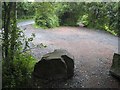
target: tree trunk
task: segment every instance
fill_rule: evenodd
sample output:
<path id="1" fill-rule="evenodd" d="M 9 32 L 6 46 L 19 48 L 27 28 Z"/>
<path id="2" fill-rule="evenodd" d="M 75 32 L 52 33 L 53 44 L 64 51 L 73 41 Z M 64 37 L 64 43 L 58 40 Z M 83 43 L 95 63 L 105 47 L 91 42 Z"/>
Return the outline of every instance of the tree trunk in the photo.
<path id="1" fill-rule="evenodd" d="M 11 60 L 13 60 L 14 56 L 15 51 L 16 52 L 15 48 L 16 42 L 16 31 L 17 27 L 16 22 L 16 2 L 13 2 L 12 11 L 12 19 L 11 17 L 12 21 L 12 25 L 13 24 L 11 28 L 12 28 L 11 31 L 12 29 L 11 33 L 11 37 L 10 41 L 11 39 L 10 45 L 11 43 L 10 48 L 10 52 L 11 56 L 10 54 L 11 58 L 10 56 Z"/>
<path id="2" fill-rule="evenodd" d="M 10 16 L 11 8 L 13 3 L 9 2 L 11 3 L 8 3 L 8 7 L 4 1 L 5 8 L 4 6 L 5 12 L 4 25 L 4 41 L 5 45 L 4 43 L 5 47 L 5 60 L 8 60 L 9 55 L 8 54 L 9 41 L 8 37 L 9 39 L 9 34 L 8 36 L 10 29 Z"/>
<path id="3" fill-rule="evenodd" d="M 4 27 L 3 34 L 3 39 L 2 50 L 2 54 L 3 60 L 7 61 L 8 62 L 14 59 L 14 55 L 16 50 L 15 49 L 17 37 L 17 31 L 16 16 L 16 2 L 4 2 L 4 7 L 3 14 L 4 12 L 3 18 L 4 16 L 3 21 L 4 22 L 3 29 Z"/>

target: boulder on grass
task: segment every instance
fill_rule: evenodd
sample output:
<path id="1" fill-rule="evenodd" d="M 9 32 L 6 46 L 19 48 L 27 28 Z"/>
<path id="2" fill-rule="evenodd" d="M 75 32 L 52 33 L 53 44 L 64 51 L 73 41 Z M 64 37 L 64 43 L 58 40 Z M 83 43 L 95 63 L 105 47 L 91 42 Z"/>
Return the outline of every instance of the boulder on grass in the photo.
<path id="1" fill-rule="evenodd" d="M 57 49 L 55 50 L 53 50 L 55 51 L 44 55 L 41 60 L 37 63 L 36 64 L 34 68 L 33 76 L 36 77 L 41 78 L 39 79 L 51 80 L 55 80 L 68 78 L 73 76 L 74 74 L 74 57 L 69 53 L 65 50 Z"/>
<path id="2" fill-rule="evenodd" d="M 108 72 L 112 73 L 110 74 L 120 79 L 120 54 L 118 54 L 114 53 L 112 66 L 111 67 L 110 71 Z"/>

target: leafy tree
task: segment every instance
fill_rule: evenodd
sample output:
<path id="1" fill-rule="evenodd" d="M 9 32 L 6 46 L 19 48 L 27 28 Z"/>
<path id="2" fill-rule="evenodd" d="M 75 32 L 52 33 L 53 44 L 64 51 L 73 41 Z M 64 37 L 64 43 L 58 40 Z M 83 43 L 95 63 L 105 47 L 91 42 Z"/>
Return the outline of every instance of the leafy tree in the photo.
<path id="1" fill-rule="evenodd" d="M 50 28 L 54 27 L 59 26 L 59 20 L 56 14 L 56 10 L 57 11 L 55 3 L 47 2 L 48 3 L 44 2 L 43 2 L 41 3 L 35 3 L 36 9 L 35 21 L 38 26 L 45 28 Z"/>
<path id="2" fill-rule="evenodd" d="M 72 2 L 56 3 L 48 2 L 44 2 L 42 3 L 37 3 L 33 4 L 36 6 L 36 14 L 35 19 L 36 25 L 40 26 L 41 27 L 45 27 L 49 28 L 54 27 L 61 25 L 65 25 L 74 26 L 78 25 L 80 23 L 86 24 L 84 25 L 89 28 L 93 28 L 105 30 L 115 35 L 119 32 L 118 27 L 119 26 L 118 23 L 118 4 L 117 2 Z"/>
<path id="3" fill-rule="evenodd" d="M 2 76 L 3 88 L 9 88 L 26 87 L 27 84 L 28 86 L 28 82 L 30 82 L 32 70 L 33 70 L 35 62 L 35 60 L 30 54 L 26 53 L 21 53 L 22 49 L 23 51 L 22 45 L 25 41 L 25 50 L 27 45 L 28 48 L 28 41 L 31 41 L 32 39 L 33 38 L 28 38 L 28 39 L 24 37 L 24 35 L 23 31 L 18 28 L 17 29 L 16 16 L 16 2 L 3 2 L 3 8 L 2 12 L 3 16 L 2 21 L 3 21 L 2 38 L 2 65 L 3 67 L 2 72 Z"/>
<path id="4" fill-rule="evenodd" d="M 86 23 L 88 27 L 93 28 L 105 30 L 107 30 L 107 31 L 112 33 L 113 34 L 117 34 L 118 32 L 118 27 L 117 29 L 118 25 L 118 11 L 119 13 L 118 8 L 118 3 L 108 2 L 93 2 L 89 3 L 85 3 L 84 7 L 85 7 L 84 11 L 85 10 L 84 16 L 83 14 L 81 18 L 81 14 L 79 20 L 77 21 L 81 22 Z"/>
<path id="5" fill-rule="evenodd" d="M 22 19 L 33 18 L 33 17 L 35 13 L 34 3 L 30 2 L 18 2 L 17 5 L 17 17 L 18 19 Z"/>

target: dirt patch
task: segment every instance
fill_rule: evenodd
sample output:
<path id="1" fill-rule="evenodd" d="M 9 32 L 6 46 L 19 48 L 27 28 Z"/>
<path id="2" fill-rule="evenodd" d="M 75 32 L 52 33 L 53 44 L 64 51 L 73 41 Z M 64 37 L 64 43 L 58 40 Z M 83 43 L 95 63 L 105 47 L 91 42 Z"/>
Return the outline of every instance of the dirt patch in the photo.
<path id="1" fill-rule="evenodd" d="M 38 29 L 33 28 L 32 25 L 28 25 L 21 28 L 26 28 L 26 30 L 25 32 L 28 37 L 32 34 L 30 33 L 35 33 L 36 35 L 36 36 L 32 43 L 36 45 L 42 43 L 48 46 L 45 48 L 38 48 L 32 49 L 32 53 L 39 61 L 41 57 L 41 56 L 47 53 L 51 52 L 55 49 L 64 49 L 71 53 L 75 58 L 75 73 L 74 77 L 68 80 L 63 82 L 63 81 L 56 83 L 53 84 L 53 82 L 46 84 L 42 87 L 56 87 L 71 88 L 69 87 L 76 88 L 84 87 L 87 88 L 120 88 L 120 82 L 109 74 L 109 70 L 112 63 L 113 54 L 116 52 L 118 52 L 118 38 L 102 31 L 97 30 L 93 30 L 84 28 L 76 27 L 62 27 L 51 29 L 46 30 Z"/>

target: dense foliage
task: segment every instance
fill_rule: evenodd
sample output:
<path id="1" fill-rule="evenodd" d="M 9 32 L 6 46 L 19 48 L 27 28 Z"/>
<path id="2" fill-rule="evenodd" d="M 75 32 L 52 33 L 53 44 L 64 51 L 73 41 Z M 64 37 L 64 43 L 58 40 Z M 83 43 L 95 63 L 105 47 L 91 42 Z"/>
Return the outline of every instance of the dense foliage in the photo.
<path id="1" fill-rule="evenodd" d="M 27 88 L 31 87 L 31 78 L 35 63 L 36 63 L 36 61 L 31 55 L 27 53 L 25 53 L 21 54 L 15 55 L 14 60 L 9 62 L 9 64 L 4 61 L 3 60 L 2 67 L 3 65 L 2 72 L 2 77 L 3 81 L 2 82 L 3 88 L 20 88 L 29 87 Z"/>
<path id="2" fill-rule="evenodd" d="M 41 27 L 46 28 L 50 28 L 54 27 L 59 26 L 59 22 L 58 18 L 56 14 L 56 10 L 57 12 L 56 7 L 57 7 L 55 3 L 51 3 L 49 2 L 47 3 L 43 2 L 41 3 L 35 3 L 36 7 L 36 13 L 35 20 L 36 24 L 40 26 Z"/>
<path id="3" fill-rule="evenodd" d="M 17 18 L 20 19 L 30 19 L 34 17 L 35 11 L 34 4 L 31 2 L 18 2 L 17 5 Z"/>
<path id="4" fill-rule="evenodd" d="M 119 3 L 111 2 L 90 2 L 92 3 L 78 2 L 55 3 L 51 2 L 34 3 L 28 2 L 20 2 L 16 4 L 15 2 L 3 2 L 2 15 L 2 50 L 3 76 L 2 74 L 3 80 L 3 88 L 8 87 L 6 88 L 15 87 L 29 87 L 30 84 L 31 74 L 33 70 L 34 65 L 36 61 L 30 54 L 26 53 L 21 53 L 21 51 L 25 51 L 29 46 L 29 41 L 32 41 L 34 36 L 30 38 L 26 38 L 23 32 L 18 28 L 17 27 L 17 19 L 24 19 L 33 17 L 35 14 L 35 22 L 37 26 L 44 28 L 51 28 L 56 27 L 62 25 L 75 26 L 81 24 L 81 23 L 87 26 L 85 27 L 98 29 L 105 30 L 115 35 L 119 33 L 120 11 L 120 7 Z"/>
<path id="5" fill-rule="evenodd" d="M 99 29 L 106 30 L 114 34 L 118 33 L 118 11 L 119 13 L 118 8 L 118 3 L 109 3 L 103 2 L 99 3 L 96 2 L 92 3 L 87 3 L 84 5 L 88 8 L 86 8 L 86 13 L 82 16 L 81 21 L 83 21 L 83 24 L 85 21 L 85 24 L 89 27 Z"/>
<path id="6" fill-rule="evenodd" d="M 3 13 L 2 22 L 3 20 L 2 29 L 2 68 L 2 79 L 3 85 L 2 83 L 3 88 L 20 87 L 26 87 L 31 77 L 31 74 L 34 67 L 35 61 L 36 61 L 30 54 L 26 53 L 21 53 L 24 49 L 25 51 L 28 46 L 29 48 L 29 41 L 32 41 L 33 38 L 26 38 L 23 32 L 23 31 L 18 28 L 17 29 L 16 10 L 16 3 L 14 2 L 4 2 L 3 5 L 2 15 Z M 25 44 L 24 46 L 22 45 Z"/>
<path id="7" fill-rule="evenodd" d="M 63 12 L 59 15 L 60 22 L 61 20 L 60 25 L 64 25 L 75 26 L 77 25 L 77 20 L 78 22 L 79 17 L 81 14 L 82 12 L 83 14 L 82 10 L 84 9 L 80 6 L 84 3 L 76 2 L 78 3 L 73 2 L 75 3 L 71 2 L 68 2 L 70 3 L 65 2 L 63 5 L 63 9 L 65 9 L 61 11 Z"/>
<path id="8" fill-rule="evenodd" d="M 65 25 L 74 26 L 79 25 L 81 23 L 90 28 L 94 28 L 98 29 L 107 30 L 109 32 L 110 32 L 115 35 L 118 33 L 118 3 L 116 2 L 93 2 L 89 3 L 81 2 L 73 2 L 57 3 L 46 2 L 42 3 L 35 3 L 36 9 L 35 19 L 36 25 L 39 25 L 41 27 L 45 27 L 49 28 L 54 27 L 61 25 Z"/>
<path id="9" fill-rule="evenodd" d="M 119 7 L 117 2 L 81 2 L 45 2 L 33 2 L 35 3 L 27 2 L 19 2 L 17 5 L 18 8 L 17 9 L 18 19 L 22 18 L 23 19 L 30 18 L 34 16 L 35 14 L 35 20 L 36 26 L 44 28 L 51 28 L 59 26 L 67 25 L 68 26 L 76 26 L 82 23 L 83 24 L 87 27 L 90 28 L 100 29 L 105 30 L 115 35 L 119 32 L 118 29 L 118 14 L 119 10 L 118 9 Z"/>

